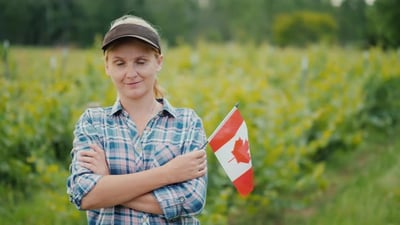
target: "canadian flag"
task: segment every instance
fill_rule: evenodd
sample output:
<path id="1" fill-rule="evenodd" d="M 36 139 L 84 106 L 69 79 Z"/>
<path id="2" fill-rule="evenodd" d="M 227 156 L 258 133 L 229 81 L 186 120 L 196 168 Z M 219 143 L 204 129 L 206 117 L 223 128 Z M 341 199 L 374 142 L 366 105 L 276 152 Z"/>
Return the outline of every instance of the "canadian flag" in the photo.
<path id="1" fill-rule="evenodd" d="M 217 158 L 220 163 L 237 190 L 242 196 L 246 196 L 252 192 L 254 186 L 253 177 L 253 171 L 251 158 L 248 137 L 247 126 L 236 105 L 221 123 L 209 138 L 209 143 Z"/>

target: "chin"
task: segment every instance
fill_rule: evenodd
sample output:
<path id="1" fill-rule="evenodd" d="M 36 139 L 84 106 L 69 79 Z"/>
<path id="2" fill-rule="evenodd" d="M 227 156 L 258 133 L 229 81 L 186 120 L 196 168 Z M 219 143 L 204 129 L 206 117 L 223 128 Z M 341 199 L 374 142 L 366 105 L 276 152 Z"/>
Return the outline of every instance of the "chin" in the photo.
<path id="1" fill-rule="evenodd" d="M 139 92 L 135 91 L 135 92 L 126 93 L 124 96 L 128 99 L 137 100 L 142 98 L 147 94 L 143 92 Z"/>

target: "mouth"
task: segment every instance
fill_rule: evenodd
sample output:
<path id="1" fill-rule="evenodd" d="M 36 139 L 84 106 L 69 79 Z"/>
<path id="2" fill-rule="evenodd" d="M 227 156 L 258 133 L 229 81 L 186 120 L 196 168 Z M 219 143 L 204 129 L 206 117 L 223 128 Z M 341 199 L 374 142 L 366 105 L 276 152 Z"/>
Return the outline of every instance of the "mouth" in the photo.
<path id="1" fill-rule="evenodd" d="M 136 82 L 131 82 L 123 83 L 128 86 L 133 86 L 137 85 L 143 81 L 134 81 Z"/>

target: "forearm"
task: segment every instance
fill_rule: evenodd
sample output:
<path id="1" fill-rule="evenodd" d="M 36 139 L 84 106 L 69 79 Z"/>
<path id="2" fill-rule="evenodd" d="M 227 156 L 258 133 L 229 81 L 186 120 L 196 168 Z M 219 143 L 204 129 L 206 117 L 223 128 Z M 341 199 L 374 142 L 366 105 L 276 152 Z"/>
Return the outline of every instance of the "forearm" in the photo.
<path id="1" fill-rule="evenodd" d="M 136 173 L 120 175 L 105 175 L 100 177 L 91 170 L 87 168 L 87 164 L 94 165 L 92 158 L 97 155 L 84 154 L 88 159 L 78 162 L 76 155 L 78 152 L 77 150 L 73 156 L 73 162 L 71 168 L 71 175 L 68 182 L 69 193 L 75 204 L 81 209 L 93 209 L 104 208 L 123 204 L 131 200 L 164 186 L 189 180 L 202 176 L 207 172 L 206 161 L 206 155 L 205 151 L 193 151 L 183 155 L 179 155 L 162 166 Z"/>
<path id="2" fill-rule="evenodd" d="M 109 207 L 124 203 L 129 201 L 153 190 L 169 184 L 171 182 L 168 175 L 163 170 L 161 166 L 153 169 L 131 174 L 119 175 L 109 175 L 102 177 L 89 193 L 84 197 L 82 198 L 81 207 L 83 209 L 93 209 Z"/>
<path id="3" fill-rule="evenodd" d="M 156 190 L 153 192 L 156 198 L 159 203 L 164 215 L 168 219 L 170 219 L 181 216 L 187 216 L 196 215 L 200 213 L 205 205 L 207 184 L 207 177 L 205 176 L 200 178 L 177 184 L 169 185 Z"/>
<path id="4" fill-rule="evenodd" d="M 139 211 L 155 214 L 163 214 L 163 212 L 158 201 L 152 193 L 147 193 L 143 195 L 133 199 L 121 205 Z"/>

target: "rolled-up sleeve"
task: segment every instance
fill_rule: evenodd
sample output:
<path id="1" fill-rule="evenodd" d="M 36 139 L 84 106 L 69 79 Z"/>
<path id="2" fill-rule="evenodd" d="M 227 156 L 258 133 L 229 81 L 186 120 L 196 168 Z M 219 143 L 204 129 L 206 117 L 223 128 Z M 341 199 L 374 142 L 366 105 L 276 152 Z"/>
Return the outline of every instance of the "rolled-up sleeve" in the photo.
<path id="1" fill-rule="evenodd" d="M 169 220 L 179 217 L 198 215 L 203 210 L 206 201 L 207 183 L 207 174 L 203 176 L 192 180 L 163 187 L 154 191 L 153 192 L 159 203 L 163 211 L 165 217 Z M 197 150 L 206 142 L 206 137 L 202 122 L 195 112 L 191 110 L 190 121 L 188 127 L 186 138 L 182 153 Z"/>
<path id="2" fill-rule="evenodd" d="M 73 148 L 71 152 L 71 158 L 72 160 L 69 168 L 70 174 L 67 180 L 67 192 L 69 196 L 70 201 L 75 204 L 78 209 L 81 209 L 81 203 L 82 199 L 86 194 L 92 190 L 102 176 L 95 174 L 91 171 L 79 165 L 77 158 L 80 151 L 85 151 L 90 150 L 89 144 L 94 143 L 99 144 L 99 140 L 98 133 L 94 127 L 91 120 L 89 111 L 86 111 L 81 117 L 75 126 L 74 135 Z"/>
<path id="3" fill-rule="evenodd" d="M 162 188 L 158 189 L 153 192 L 157 199 L 163 211 L 165 217 L 170 220 L 182 216 L 190 216 L 199 214 L 203 209 L 205 205 L 206 198 L 206 194 L 207 176 L 203 176 L 203 177 L 182 183 L 173 185 L 166 186 Z"/>

